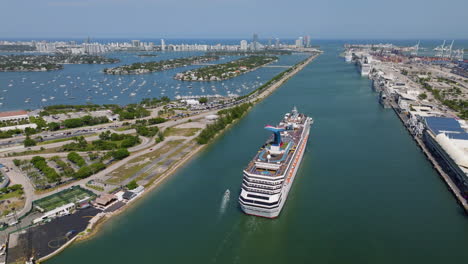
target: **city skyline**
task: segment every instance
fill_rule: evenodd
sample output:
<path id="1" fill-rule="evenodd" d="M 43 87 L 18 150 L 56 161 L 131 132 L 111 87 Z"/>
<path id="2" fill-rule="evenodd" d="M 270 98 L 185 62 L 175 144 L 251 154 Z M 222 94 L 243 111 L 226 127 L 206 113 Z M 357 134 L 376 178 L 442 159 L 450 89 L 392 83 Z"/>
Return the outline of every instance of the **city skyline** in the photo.
<path id="1" fill-rule="evenodd" d="M 140 38 L 144 37 L 165 38 L 245 38 L 255 32 L 266 38 L 282 38 L 287 39 L 310 34 L 312 39 L 467 39 L 468 31 L 459 21 L 468 7 L 468 3 L 458 0 L 451 0 L 442 5 L 436 5 L 426 1 L 414 1 L 410 2 L 399 0 L 394 1 L 391 6 L 382 6 L 366 0 L 350 2 L 337 0 L 325 3 L 296 0 L 286 7 L 280 1 L 268 1 L 269 5 L 263 0 L 252 2 L 242 0 L 232 3 L 224 1 L 202 0 L 195 3 L 188 1 L 173 2 L 165 0 L 160 1 L 142 0 L 135 1 L 121 0 L 83 0 L 45 1 L 20 0 L 0 3 L 0 9 L 10 11 L 0 16 L 0 22 L 4 25 L 0 31 L 3 38 L 81 38 L 89 36 L 96 38 Z M 425 12 L 418 12 L 423 5 Z"/>

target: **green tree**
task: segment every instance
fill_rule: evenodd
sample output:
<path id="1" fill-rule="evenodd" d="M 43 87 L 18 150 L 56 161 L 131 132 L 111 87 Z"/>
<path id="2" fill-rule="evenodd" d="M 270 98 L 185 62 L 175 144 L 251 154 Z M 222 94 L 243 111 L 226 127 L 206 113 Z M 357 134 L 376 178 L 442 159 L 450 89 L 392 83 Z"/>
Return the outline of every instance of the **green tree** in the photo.
<path id="1" fill-rule="evenodd" d="M 41 117 L 30 117 L 30 121 L 31 123 L 35 123 L 36 124 L 38 129 L 41 129 L 47 127 L 47 124 L 45 120 Z"/>
<path id="2" fill-rule="evenodd" d="M 25 134 L 27 135 L 31 135 L 36 133 L 37 132 L 36 129 L 28 127 L 26 127 L 25 130 Z"/>
<path id="3" fill-rule="evenodd" d="M 109 131 L 104 131 L 106 132 L 102 132 L 99 136 L 100 139 L 103 140 L 110 140 L 111 138 L 111 132 Z"/>
<path id="4" fill-rule="evenodd" d="M 49 125 L 48 126 L 49 130 L 54 131 L 56 131 L 60 129 L 60 124 L 56 122 L 51 122 L 47 124 Z"/>
<path id="5" fill-rule="evenodd" d="M 165 138 L 163 133 L 161 131 L 158 133 L 158 137 L 156 139 L 156 143 L 158 143 L 164 141 Z"/>
<path id="6" fill-rule="evenodd" d="M 24 141 L 24 143 L 23 141 L 25 147 L 29 147 L 34 146 L 36 145 L 36 141 L 30 138 L 29 135 L 28 135 Z"/>
<path id="7" fill-rule="evenodd" d="M 68 119 L 63 121 L 63 125 L 67 128 L 73 128 L 80 127 L 84 125 L 84 122 L 79 118 L 71 118 L 73 119 Z"/>
<path id="8" fill-rule="evenodd" d="M 133 180 L 127 184 L 126 187 L 130 190 L 132 190 L 138 187 L 138 185 L 135 180 Z"/>
<path id="9" fill-rule="evenodd" d="M 202 104 L 206 104 L 208 101 L 209 100 L 205 97 L 201 97 L 200 99 L 199 97 L 199 103 Z"/>
<path id="10" fill-rule="evenodd" d="M 81 157 L 78 153 L 74 152 L 69 152 L 67 156 L 68 160 L 69 160 L 77 165 L 77 166 L 82 167 L 86 165 L 86 162 L 83 157 Z"/>
<path id="11" fill-rule="evenodd" d="M 119 149 L 112 152 L 111 154 L 114 159 L 121 160 L 129 156 L 130 154 L 128 150 L 123 148 L 121 149 Z"/>

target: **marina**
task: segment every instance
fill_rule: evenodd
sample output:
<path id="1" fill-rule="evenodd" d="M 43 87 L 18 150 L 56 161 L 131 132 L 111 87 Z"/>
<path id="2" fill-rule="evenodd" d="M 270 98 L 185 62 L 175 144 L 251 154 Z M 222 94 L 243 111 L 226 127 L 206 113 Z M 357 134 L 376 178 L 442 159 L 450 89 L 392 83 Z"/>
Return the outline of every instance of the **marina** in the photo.
<path id="1" fill-rule="evenodd" d="M 257 88 L 277 74 L 281 72 L 286 68 L 261 68 L 238 77 L 213 84 L 194 82 L 184 82 L 172 79 L 174 75 L 182 71 L 202 67 L 201 65 L 195 65 L 141 75 L 109 75 L 102 72 L 104 68 L 108 68 L 112 65 L 124 65 L 136 62 L 144 62 L 164 60 L 175 58 L 195 56 L 202 56 L 204 52 L 164 52 L 155 57 L 139 57 L 134 53 L 110 53 L 105 56 L 119 59 L 121 63 L 106 65 L 74 65 L 70 64 L 64 65 L 64 70 L 49 72 L 8 72 L 0 74 L 0 96 L 9 100 L 0 100 L 0 111 L 23 109 L 36 109 L 47 105 L 66 104 L 84 104 L 88 103 L 101 104 L 117 104 L 121 105 L 140 102 L 143 98 L 166 96 L 172 98 L 199 96 L 220 96 L 233 97 L 246 94 Z M 280 55 L 278 61 L 269 65 L 293 65 L 306 58 L 308 54 L 295 53 L 290 55 Z M 214 63 L 223 63 L 240 58 L 238 56 L 224 56 Z"/>

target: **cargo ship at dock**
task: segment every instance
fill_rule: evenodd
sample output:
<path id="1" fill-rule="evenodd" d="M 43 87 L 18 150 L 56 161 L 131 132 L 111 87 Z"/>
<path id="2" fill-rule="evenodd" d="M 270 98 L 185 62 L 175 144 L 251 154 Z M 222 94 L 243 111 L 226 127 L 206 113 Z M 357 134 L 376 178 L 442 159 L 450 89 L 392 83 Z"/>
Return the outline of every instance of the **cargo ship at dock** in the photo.
<path id="1" fill-rule="evenodd" d="M 313 122 L 312 118 L 300 113 L 294 108 L 291 113 L 287 113 L 277 127 L 266 125 L 265 129 L 273 132 L 273 136 L 263 145 L 243 172 L 243 179 L 239 201 L 241 209 L 247 214 L 252 215 L 269 218 L 274 218 L 278 217 L 287 199 L 290 190 L 302 160 L 309 137 L 310 128 Z"/>

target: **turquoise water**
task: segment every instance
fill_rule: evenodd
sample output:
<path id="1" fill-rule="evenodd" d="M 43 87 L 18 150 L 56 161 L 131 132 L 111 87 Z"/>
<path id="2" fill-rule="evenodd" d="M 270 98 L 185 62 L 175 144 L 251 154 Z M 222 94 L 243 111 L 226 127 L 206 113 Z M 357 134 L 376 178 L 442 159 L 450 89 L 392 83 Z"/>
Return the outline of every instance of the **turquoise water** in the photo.
<path id="1" fill-rule="evenodd" d="M 258 105 L 243 119 L 168 180 L 130 210 L 107 223 L 98 237 L 87 242 L 74 245 L 46 263 L 291 263 L 409 263 L 461 263 L 468 258 L 468 223 L 466 217 L 434 170 L 391 110 L 381 109 L 370 87 L 370 81 L 360 77 L 353 65 L 347 64 L 338 56 L 340 44 L 330 44 L 321 47 L 326 51 L 272 95 Z M 278 219 L 272 220 L 243 215 L 238 206 L 237 201 L 243 169 L 269 134 L 262 125 L 275 123 L 294 106 L 315 118 L 308 148 L 284 209 Z M 231 189 L 231 198 L 223 208 L 223 196 L 226 189 Z"/>

